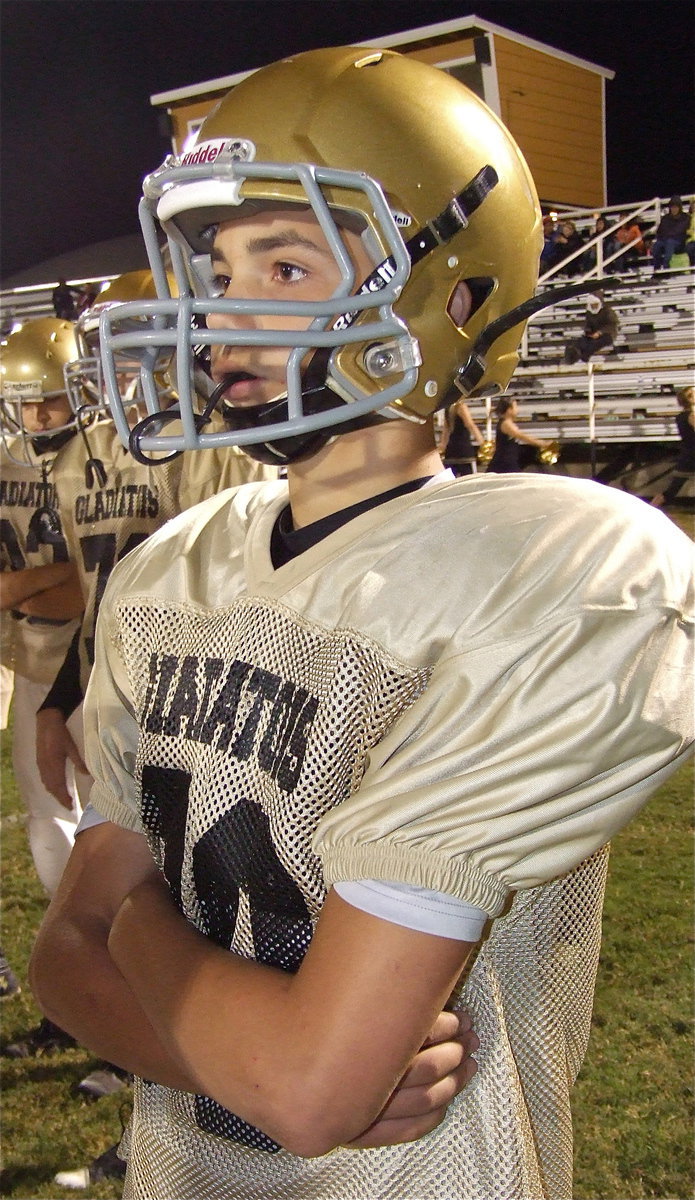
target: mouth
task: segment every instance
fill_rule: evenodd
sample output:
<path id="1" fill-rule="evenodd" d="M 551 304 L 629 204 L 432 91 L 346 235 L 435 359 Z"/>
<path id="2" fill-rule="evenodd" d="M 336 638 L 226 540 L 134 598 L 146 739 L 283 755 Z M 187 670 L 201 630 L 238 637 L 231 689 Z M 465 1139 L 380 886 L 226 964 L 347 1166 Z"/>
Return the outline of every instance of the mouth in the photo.
<path id="1" fill-rule="evenodd" d="M 231 406 L 258 405 L 265 402 L 266 397 L 262 389 L 267 382 L 261 377 L 243 370 L 226 372 L 213 372 L 213 378 L 218 388 L 221 388 L 220 397 L 225 403 Z"/>

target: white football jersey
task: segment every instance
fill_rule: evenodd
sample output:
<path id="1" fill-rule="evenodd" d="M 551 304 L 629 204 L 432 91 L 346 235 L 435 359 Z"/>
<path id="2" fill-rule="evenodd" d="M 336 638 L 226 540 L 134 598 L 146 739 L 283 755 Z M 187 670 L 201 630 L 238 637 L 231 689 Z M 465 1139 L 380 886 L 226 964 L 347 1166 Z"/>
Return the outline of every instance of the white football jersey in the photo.
<path id="1" fill-rule="evenodd" d="M 60 518 L 57 486 L 69 447 L 36 458 L 34 466 L 21 464 L 19 447 L 14 459 L 2 444 L 0 451 L 0 571 L 18 570 L 68 561 L 71 557 Z M 2 662 L 10 670 L 36 683 L 51 683 L 62 661 L 78 624 L 76 620 L 59 621 L 25 616 L 18 612 L 2 612 Z"/>
<path id="2" fill-rule="evenodd" d="M 85 705 L 89 765 L 96 780 L 91 801 L 106 818 L 145 835 L 178 907 L 207 937 L 242 956 L 292 972 L 300 967 L 330 884 L 343 879 L 394 880 L 447 893 L 484 909 L 490 916 L 484 939 L 457 992 L 480 1037 L 479 1071 L 434 1132 L 413 1144 L 362 1151 L 339 1149 L 319 1159 L 299 1159 L 212 1099 L 137 1080 L 126 1197 L 236 1200 L 499 1200 L 572 1200 L 572 1138 L 569 1092 L 587 1048 L 609 841 L 683 758 L 694 736 L 686 673 L 693 663 L 692 545 L 662 514 L 601 485 L 546 476 L 487 476 L 433 483 L 361 514 L 277 570 L 270 561 L 270 531 L 288 496 L 284 483 L 250 485 L 210 500 L 176 519 L 115 569 L 102 602 L 96 663 Z"/>

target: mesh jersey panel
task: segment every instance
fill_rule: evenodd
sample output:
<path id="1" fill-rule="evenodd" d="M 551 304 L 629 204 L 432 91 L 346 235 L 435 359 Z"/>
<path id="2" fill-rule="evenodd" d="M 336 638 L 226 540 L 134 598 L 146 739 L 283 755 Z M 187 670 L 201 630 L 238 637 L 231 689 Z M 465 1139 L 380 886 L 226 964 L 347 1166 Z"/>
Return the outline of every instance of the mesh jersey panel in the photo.
<path id="1" fill-rule="evenodd" d="M 244 597 L 227 609 L 203 612 L 172 603 L 131 598 L 118 605 L 118 637 L 143 732 L 138 753 L 142 820 L 154 855 L 182 912 L 209 937 L 242 955 L 294 972 L 304 956 L 326 892 L 319 864 L 310 846 L 319 817 L 358 787 L 369 751 L 428 684 L 429 670 L 406 667 L 361 633 L 311 624 L 276 602 Z M 569 1091 L 587 1042 L 598 953 L 606 852 L 600 851 L 568 877 L 518 895 L 507 914 L 495 920 L 459 995 L 470 1010 L 482 1043 L 479 1072 L 436 1131 L 417 1143 L 371 1151 L 340 1150 L 314 1161 L 296 1158 L 214 1101 L 138 1080 L 135 1087 L 135 1132 L 125 1196 L 146 1198 L 295 1198 L 305 1200 L 436 1200 L 571 1199 L 571 1139 Z M 185 647 L 179 657 L 162 649 Z"/>

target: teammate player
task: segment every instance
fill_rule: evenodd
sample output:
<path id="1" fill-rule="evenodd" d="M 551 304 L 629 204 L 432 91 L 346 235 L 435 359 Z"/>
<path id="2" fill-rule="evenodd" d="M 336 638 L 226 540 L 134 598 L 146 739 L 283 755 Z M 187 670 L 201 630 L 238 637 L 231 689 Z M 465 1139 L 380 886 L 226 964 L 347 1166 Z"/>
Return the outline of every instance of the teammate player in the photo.
<path id="1" fill-rule="evenodd" d="M 656 512 L 599 485 L 542 475 L 451 479 L 436 452 L 432 414 L 457 384 L 465 395 L 504 389 L 514 367 L 522 325 L 507 313 L 533 294 L 540 248 L 540 213 L 530 176 L 510 135 L 473 95 L 443 72 L 387 52 L 351 48 L 310 52 L 262 70 L 240 84 L 203 124 L 195 156 L 168 163 L 145 183 L 146 239 L 164 293 L 154 214 L 165 226 L 182 295 L 187 268 L 196 298 L 161 302 L 131 346 L 177 341 L 184 437 L 149 419 L 131 434 L 138 451 L 217 444 L 195 421 L 186 379 L 205 342 L 228 437 L 270 461 L 287 460 L 287 482 L 242 487 L 178 517 L 115 569 L 102 603 L 88 704 L 94 804 L 106 821 L 81 835 L 34 952 L 33 981 L 42 1005 L 90 1045 L 138 1074 L 125 1191 L 127 1197 L 245 1197 L 566 1200 L 572 1195 L 569 1090 L 585 1052 L 598 952 L 607 842 L 684 757 L 693 733 L 681 690 L 692 628 L 690 542 Z M 442 1006 L 466 1003 L 480 1037 L 479 1071 L 419 1140 L 378 1120 Z M 102 330 L 106 369 L 126 325 L 116 310 Z M 68 983 L 88 957 L 99 978 L 81 1000 Z M 207 334 L 191 322 L 204 312 Z"/>
<path id="2" fill-rule="evenodd" d="M 0 355 L 2 442 L 0 449 L 0 609 L 2 613 L 2 664 L 14 687 L 7 690 L 13 706 L 12 762 L 17 788 L 28 817 L 27 828 L 31 852 L 38 877 L 49 897 L 54 894 L 68 858 L 91 779 L 67 769 L 61 803 L 42 784 L 36 761 L 36 713 L 71 640 L 84 606 L 78 577 L 60 519 L 57 490 L 76 428 L 63 380 L 63 367 L 76 353 L 72 324 L 52 317 L 31 320 L 7 338 Z M 2 1053 L 15 1057 L 72 1046 L 75 1040 L 44 1018 L 19 1041 L 5 1046 Z M 82 744 L 82 705 L 70 717 L 70 736 L 77 748 Z"/>
<path id="3" fill-rule="evenodd" d="M 63 379 L 63 367 L 76 353 L 72 324 L 50 317 L 31 321 L 9 336 L 0 356 L 4 435 L 1 452 L 0 513 L 2 533 L 0 548 L 0 603 L 3 613 L 3 662 L 14 674 L 13 768 L 20 794 L 27 810 L 29 840 L 37 874 L 49 896 L 54 893 L 71 849 L 81 810 L 74 773 L 68 773 L 62 805 L 42 785 L 36 765 L 35 711 L 45 696 L 73 635 L 84 605 L 75 566 L 69 551 L 58 509 L 57 489 L 76 428 Z M 81 743 L 81 715 L 77 713 L 72 724 L 74 737 Z"/>

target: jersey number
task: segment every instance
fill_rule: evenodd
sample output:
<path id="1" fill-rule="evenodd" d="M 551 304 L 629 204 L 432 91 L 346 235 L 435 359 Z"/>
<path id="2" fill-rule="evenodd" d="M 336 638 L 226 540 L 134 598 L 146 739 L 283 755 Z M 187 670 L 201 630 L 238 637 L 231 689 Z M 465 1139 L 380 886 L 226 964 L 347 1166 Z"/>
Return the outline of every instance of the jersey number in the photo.
<path id="1" fill-rule="evenodd" d="M 51 520 L 47 519 L 46 514 L 49 510 L 41 509 L 33 514 L 28 527 L 26 539 L 26 553 L 37 552 L 41 545 L 51 546 L 53 551 L 52 562 L 68 562 L 68 550 L 56 513 L 51 509 Z M 0 546 L 3 552 L 3 558 L 7 559 L 12 570 L 24 570 L 27 566 L 26 559 L 15 529 L 9 518 L 1 518 L 0 523 Z"/>
<path id="2" fill-rule="evenodd" d="M 94 664 L 94 635 L 98 611 L 108 579 L 116 563 L 148 537 L 147 532 L 132 533 L 118 553 L 116 533 L 105 533 L 85 536 L 81 540 L 81 547 L 84 570 L 88 573 L 97 572 L 96 584 L 92 608 L 92 633 L 85 637 L 85 646 L 90 666 Z"/>

